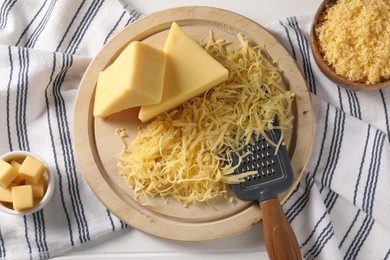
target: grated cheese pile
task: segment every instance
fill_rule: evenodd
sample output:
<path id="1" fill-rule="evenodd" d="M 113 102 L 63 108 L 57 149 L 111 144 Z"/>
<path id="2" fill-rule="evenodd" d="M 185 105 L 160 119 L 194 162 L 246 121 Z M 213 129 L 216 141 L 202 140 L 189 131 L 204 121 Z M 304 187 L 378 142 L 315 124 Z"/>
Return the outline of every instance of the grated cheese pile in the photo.
<path id="1" fill-rule="evenodd" d="M 122 174 L 128 183 L 134 190 L 136 198 L 142 195 L 149 196 L 161 196 L 165 198 L 171 196 L 186 206 L 191 203 L 204 202 L 216 197 L 227 195 L 226 183 L 236 183 L 240 181 L 236 175 L 231 175 L 234 170 L 229 152 L 237 151 L 250 142 L 252 134 L 259 135 L 266 129 L 271 128 L 273 120 L 276 114 L 281 128 L 289 127 L 293 118 L 291 111 L 294 94 L 281 87 L 281 73 L 275 65 L 270 62 L 266 52 L 259 47 L 252 47 L 242 36 L 238 36 L 241 43 L 240 48 L 231 49 L 228 42 L 221 40 L 214 41 L 211 35 L 200 43 L 210 54 L 229 70 L 229 76 L 228 81 L 211 89 L 203 95 L 194 98 L 168 113 L 162 114 L 144 128 L 140 130 L 137 137 L 122 153 L 119 157 L 119 165 Z"/>
<path id="2" fill-rule="evenodd" d="M 352 81 L 360 82 L 369 84 L 382 82 L 390 79 L 390 0 L 338 0 L 329 4 L 320 18 L 315 30 L 320 51 L 325 60 L 334 70 L 338 74 Z"/>

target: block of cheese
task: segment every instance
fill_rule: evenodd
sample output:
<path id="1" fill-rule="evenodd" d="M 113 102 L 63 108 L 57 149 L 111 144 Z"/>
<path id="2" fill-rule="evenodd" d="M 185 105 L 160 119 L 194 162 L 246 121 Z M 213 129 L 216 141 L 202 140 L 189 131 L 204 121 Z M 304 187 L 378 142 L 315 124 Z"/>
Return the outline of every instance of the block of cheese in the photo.
<path id="1" fill-rule="evenodd" d="M 29 181 L 26 181 L 25 185 L 31 185 L 33 192 L 33 197 L 36 198 L 43 198 L 43 197 L 45 193 L 45 180 L 42 176 L 36 184 Z"/>
<path id="2" fill-rule="evenodd" d="M 19 174 L 20 178 L 26 181 L 29 181 L 35 184 L 38 183 L 39 180 L 42 176 L 44 172 L 45 168 L 44 164 L 41 161 L 34 158 L 30 156 L 27 156 L 22 163 L 19 169 Z"/>
<path id="3" fill-rule="evenodd" d="M 166 60 L 165 55 L 163 51 L 137 41 L 134 41 L 129 44 L 120 54 L 111 65 L 99 74 L 96 88 L 94 108 L 93 113 L 95 117 L 101 118 L 126 109 L 139 106 L 158 103 L 161 101 Z"/>
<path id="4" fill-rule="evenodd" d="M 7 162 L 1 159 L 0 160 L 0 185 L 5 188 L 18 176 L 18 173 L 16 169 L 11 165 Z"/>
<path id="5" fill-rule="evenodd" d="M 145 105 L 140 108 L 139 119 L 143 122 L 147 121 L 160 114 L 168 111 L 178 106 L 192 98 L 201 94 L 213 87 L 227 80 L 228 76 L 228 70 L 224 67 L 203 49 L 200 45 L 187 35 L 176 23 L 172 23 L 168 36 L 163 49 L 167 57 L 167 61 L 165 75 L 163 93 L 162 99 L 160 103 L 152 105 Z"/>
<path id="6" fill-rule="evenodd" d="M 13 186 L 12 189 L 12 194 L 13 206 L 14 210 L 19 211 L 21 211 L 29 209 L 33 207 L 34 205 L 33 193 L 32 188 L 30 185 L 23 185 L 19 186 Z"/>
<path id="7" fill-rule="evenodd" d="M 20 185 L 24 184 L 25 180 L 24 180 L 21 178 L 20 178 L 19 174 L 18 174 L 16 178 L 14 179 L 12 183 L 19 185 Z M 17 171 L 19 173 L 19 167 L 20 169 L 21 164 L 18 162 L 14 160 L 13 159 L 10 163 Z"/>
<path id="8" fill-rule="evenodd" d="M 11 184 L 10 187 L 5 188 L 1 186 L 0 187 L 0 201 L 3 202 L 11 202 L 12 204 L 12 197 Z"/>

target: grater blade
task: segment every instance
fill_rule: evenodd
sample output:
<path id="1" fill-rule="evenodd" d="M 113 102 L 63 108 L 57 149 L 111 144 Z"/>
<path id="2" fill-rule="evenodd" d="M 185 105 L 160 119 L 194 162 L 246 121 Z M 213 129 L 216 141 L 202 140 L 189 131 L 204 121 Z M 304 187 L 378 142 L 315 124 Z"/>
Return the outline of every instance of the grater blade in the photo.
<path id="1" fill-rule="evenodd" d="M 246 177 L 245 181 L 231 186 L 237 197 L 243 200 L 258 200 L 263 217 L 264 237 L 268 255 L 272 259 L 302 259 L 302 257 L 297 239 L 284 213 L 277 197 L 280 192 L 289 188 L 293 184 L 294 176 L 290 160 L 285 145 L 279 146 L 277 150 L 275 146 L 270 144 L 263 136 L 256 138 L 254 144 L 247 145 L 239 152 L 240 156 L 250 151 L 251 155 L 247 156 L 239 163 L 238 156 L 232 158 L 234 165 L 239 165 L 236 169 L 236 174 L 255 170 L 255 174 Z M 281 130 L 270 130 L 265 133 L 269 139 L 276 144 L 280 140 L 281 134 Z"/>
<path id="2" fill-rule="evenodd" d="M 284 145 L 280 145 L 277 149 L 274 145 L 269 143 L 263 136 L 260 136 L 254 140 L 254 144 L 247 145 L 239 152 L 240 156 L 249 152 L 250 154 L 244 157 L 236 169 L 235 174 L 243 173 L 251 171 L 255 171 L 256 173 L 244 178 L 245 181 L 238 184 L 233 184 L 231 189 L 235 192 L 236 196 L 243 200 L 257 200 L 262 201 L 276 197 L 281 192 L 287 189 L 293 184 L 294 176 L 287 150 Z M 279 142 L 281 135 L 281 129 L 273 129 L 265 132 L 268 138 L 272 140 L 275 144 Z M 233 157 L 233 164 L 235 165 L 239 164 L 237 155 Z"/>

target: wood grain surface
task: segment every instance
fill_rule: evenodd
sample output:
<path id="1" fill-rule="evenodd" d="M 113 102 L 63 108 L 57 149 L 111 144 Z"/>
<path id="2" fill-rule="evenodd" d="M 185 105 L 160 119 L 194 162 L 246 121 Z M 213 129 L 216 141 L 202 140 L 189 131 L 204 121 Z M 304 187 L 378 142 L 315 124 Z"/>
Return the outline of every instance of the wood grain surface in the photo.
<path id="1" fill-rule="evenodd" d="M 94 118 L 92 114 L 94 102 L 94 90 L 99 72 L 109 65 L 130 42 L 136 40 L 144 42 L 156 47 L 162 48 L 172 22 L 177 22 L 187 34 L 197 41 L 206 38 L 211 30 L 215 39 L 226 39 L 237 45 L 236 35 L 240 33 L 251 42 L 264 47 L 283 72 L 285 88 L 292 90 L 296 95 L 293 112 L 295 117 L 292 130 L 287 133 L 288 149 L 295 175 L 295 181 L 290 189 L 279 196 L 280 201 L 284 202 L 302 177 L 310 154 L 314 132 L 313 117 L 310 96 L 304 79 L 297 65 L 286 49 L 264 28 L 243 16 L 221 9 L 206 7 L 182 7 L 158 12 L 145 17 L 128 26 L 110 40 L 92 61 L 86 71 L 80 84 L 75 103 L 73 119 L 73 136 L 77 162 L 82 173 L 91 188 L 103 204 L 118 217 L 131 226 L 142 231 L 156 236 L 179 241 L 204 241 L 224 238 L 238 234 L 248 229 L 261 220 L 261 213 L 257 203 L 244 202 L 234 198 L 231 193 L 234 203 L 230 199 L 220 198 L 211 201 L 213 207 L 199 203 L 185 208 L 172 199 L 166 202 L 160 198 L 152 198 L 142 201 L 136 201 L 133 196 L 133 191 L 120 176 L 116 157 L 124 147 L 115 132 L 118 127 L 125 128 L 130 137 L 130 141 L 136 137 L 139 127 L 143 126 L 137 117 L 139 108 L 131 109 L 115 114 L 104 120 Z"/>

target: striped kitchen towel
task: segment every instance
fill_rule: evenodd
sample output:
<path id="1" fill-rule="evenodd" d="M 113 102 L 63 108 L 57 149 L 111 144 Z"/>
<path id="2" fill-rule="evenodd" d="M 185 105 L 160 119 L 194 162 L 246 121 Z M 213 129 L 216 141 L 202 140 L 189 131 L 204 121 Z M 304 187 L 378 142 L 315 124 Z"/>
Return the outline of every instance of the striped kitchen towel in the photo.
<path id="1" fill-rule="evenodd" d="M 313 15 L 290 17 L 266 26 L 285 46 L 297 61 L 305 78 L 312 97 L 316 128 L 313 149 L 306 174 L 283 207 L 287 217 L 296 233 L 305 259 L 390 259 L 390 146 L 390 88 L 366 92 L 356 92 L 342 88 L 328 80 L 319 70 L 314 61 L 308 43 L 309 33 Z"/>
<path id="2" fill-rule="evenodd" d="M 43 0 L 29 1 L 3 0 L 0 5 L 0 153 L 16 150 L 29 150 L 37 153 L 47 160 L 52 171 L 56 173 L 57 185 L 54 197 L 46 208 L 32 215 L 19 217 L 0 213 L 0 259 L 45 259 L 59 254 L 107 233 L 129 227 L 107 211 L 90 190 L 78 168 L 72 148 L 71 127 L 74 100 L 81 77 L 92 58 L 112 35 L 140 16 L 138 12 L 115 1 L 86 1 Z M 341 88 L 324 77 L 315 65 L 308 43 L 308 36 L 312 15 L 286 18 L 266 26 L 286 47 L 297 61 L 311 91 L 316 124 L 316 130 L 312 153 L 306 174 L 283 207 L 299 241 L 304 259 L 390 259 L 390 204 L 389 200 L 390 182 L 390 89 L 359 93 Z"/>
<path id="3" fill-rule="evenodd" d="M 72 147 L 71 128 L 74 100 L 80 80 L 91 59 L 111 36 L 139 17 L 140 13 L 115 1 L 91 0 L 76 1 L 54 0 L 30 1 L 5 0 L 0 3 L 0 154 L 13 150 L 28 150 L 38 154 L 47 161 L 51 170 L 56 175 L 57 185 L 53 198 L 45 209 L 31 215 L 19 217 L 0 213 L 0 259 L 45 259 L 71 249 L 110 232 L 130 228 L 114 216 L 101 204 L 89 188 L 78 169 Z"/>

